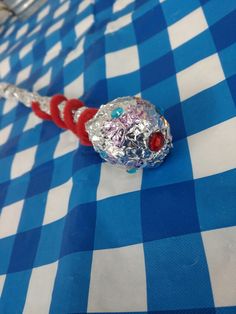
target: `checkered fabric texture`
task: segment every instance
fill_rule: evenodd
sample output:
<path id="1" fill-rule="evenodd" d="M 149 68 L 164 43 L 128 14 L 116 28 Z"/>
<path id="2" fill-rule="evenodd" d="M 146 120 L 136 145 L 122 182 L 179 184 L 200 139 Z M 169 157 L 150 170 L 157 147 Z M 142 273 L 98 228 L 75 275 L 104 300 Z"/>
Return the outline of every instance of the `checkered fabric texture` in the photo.
<path id="1" fill-rule="evenodd" d="M 72 133 L 57 128 L 53 123 L 40 120 L 27 108 L 15 102 L 0 100 L 0 300 L 0 314 L 22 313 L 33 314 L 56 313 L 144 313 L 175 314 L 236 314 L 236 49 L 236 0 L 150 0 L 49 1 L 25 23 L 10 18 L 0 29 L 0 79 L 47 95 L 63 93 L 70 98 L 79 97 L 89 106 L 96 107 L 119 96 L 138 95 L 160 107 L 171 124 L 175 147 L 161 168 L 141 171 L 132 175 L 103 162 L 91 147 L 79 146 L 78 140 Z"/>

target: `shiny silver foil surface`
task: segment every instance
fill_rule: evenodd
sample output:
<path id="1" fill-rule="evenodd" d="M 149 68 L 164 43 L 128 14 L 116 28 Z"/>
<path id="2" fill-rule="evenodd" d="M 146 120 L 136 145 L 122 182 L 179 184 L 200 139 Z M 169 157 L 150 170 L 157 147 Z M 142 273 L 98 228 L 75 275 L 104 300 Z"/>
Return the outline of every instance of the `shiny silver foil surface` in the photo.
<path id="1" fill-rule="evenodd" d="M 137 97 L 126 96 L 116 99 L 104 105 L 102 105 L 94 117 L 86 123 L 86 130 L 89 134 L 89 138 L 92 143 L 94 148 L 100 155 L 103 159 L 110 163 L 124 166 L 128 172 L 133 172 L 140 168 L 160 166 L 172 147 L 172 138 L 169 124 L 165 118 L 159 112 L 154 105 L 147 101 Z M 161 132 L 164 137 L 164 144 L 159 151 L 152 151 L 149 146 L 150 135 L 156 132 Z"/>
<path id="2" fill-rule="evenodd" d="M 24 104 L 25 106 L 30 107 L 33 101 L 38 102 L 41 110 L 48 114 L 50 114 L 50 107 L 49 105 L 50 101 L 50 97 L 44 97 L 40 96 L 37 92 L 30 92 L 26 90 L 19 88 L 16 86 L 11 84 L 5 83 L 0 83 L 0 97 L 2 97 L 6 99 L 14 99 Z"/>

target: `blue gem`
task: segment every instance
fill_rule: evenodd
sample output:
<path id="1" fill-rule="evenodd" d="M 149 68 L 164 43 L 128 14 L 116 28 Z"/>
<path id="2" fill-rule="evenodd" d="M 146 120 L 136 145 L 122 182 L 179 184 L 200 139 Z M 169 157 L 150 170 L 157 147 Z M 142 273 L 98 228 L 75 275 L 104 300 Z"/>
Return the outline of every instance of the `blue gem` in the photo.
<path id="1" fill-rule="evenodd" d="M 102 158 L 104 159 L 107 158 L 108 155 L 107 154 L 105 151 L 101 151 L 99 152 L 101 157 Z"/>
<path id="2" fill-rule="evenodd" d="M 112 120 L 113 119 L 120 117 L 124 111 L 123 108 L 119 107 L 117 108 L 115 108 L 111 113 Z"/>
<path id="3" fill-rule="evenodd" d="M 135 168 L 130 168 L 132 169 L 128 169 L 127 171 L 129 174 L 133 174 L 137 172 L 137 169 Z"/>

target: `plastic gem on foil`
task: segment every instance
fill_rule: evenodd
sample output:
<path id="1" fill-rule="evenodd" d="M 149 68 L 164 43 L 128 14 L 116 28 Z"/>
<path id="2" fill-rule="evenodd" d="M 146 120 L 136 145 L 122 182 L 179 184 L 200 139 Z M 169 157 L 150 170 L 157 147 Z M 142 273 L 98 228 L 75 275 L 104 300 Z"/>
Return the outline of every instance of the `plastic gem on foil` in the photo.
<path id="1" fill-rule="evenodd" d="M 162 148 L 165 142 L 163 134 L 160 132 L 156 132 L 152 134 L 151 134 L 149 138 L 149 146 L 150 150 L 158 152 L 156 151 L 158 151 Z"/>
<path id="2" fill-rule="evenodd" d="M 131 174 L 133 174 L 137 172 L 137 169 L 135 168 L 130 168 L 132 169 L 128 169 L 127 172 Z"/>
<path id="3" fill-rule="evenodd" d="M 124 166 L 129 173 L 134 173 L 136 169 L 148 167 L 151 168 L 161 164 L 169 152 L 172 147 L 172 138 L 169 124 L 162 114 L 156 109 L 154 105 L 147 101 L 140 98 L 127 96 L 116 99 L 104 105 L 102 105 L 94 117 L 86 123 L 86 130 L 89 134 L 89 138 L 93 145 L 95 150 L 99 153 L 101 157 L 112 164 Z"/>
<path id="4" fill-rule="evenodd" d="M 112 119 L 120 117 L 124 111 L 123 108 L 119 107 L 115 109 L 111 112 L 111 115 Z"/>

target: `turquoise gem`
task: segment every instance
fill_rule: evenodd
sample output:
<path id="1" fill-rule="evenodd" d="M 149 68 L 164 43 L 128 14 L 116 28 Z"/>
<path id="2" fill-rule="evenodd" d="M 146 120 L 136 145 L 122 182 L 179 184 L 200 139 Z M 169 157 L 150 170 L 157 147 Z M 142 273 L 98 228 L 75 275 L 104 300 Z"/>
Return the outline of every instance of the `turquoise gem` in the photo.
<path id="1" fill-rule="evenodd" d="M 107 153 L 104 151 L 100 151 L 100 155 L 104 160 L 107 156 Z"/>
<path id="2" fill-rule="evenodd" d="M 127 171 L 129 174 L 133 174 L 137 172 L 137 169 L 135 168 L 130 168 L 132 169 L 128 169 Z"/>
<path id="3" fill-rule="evenodd" d="M 117 108 L 115 108 L 111 113 L 112 120 L 113 119 L 120 117 L 124 111 L 123 108 L 119 107 Z"/>

